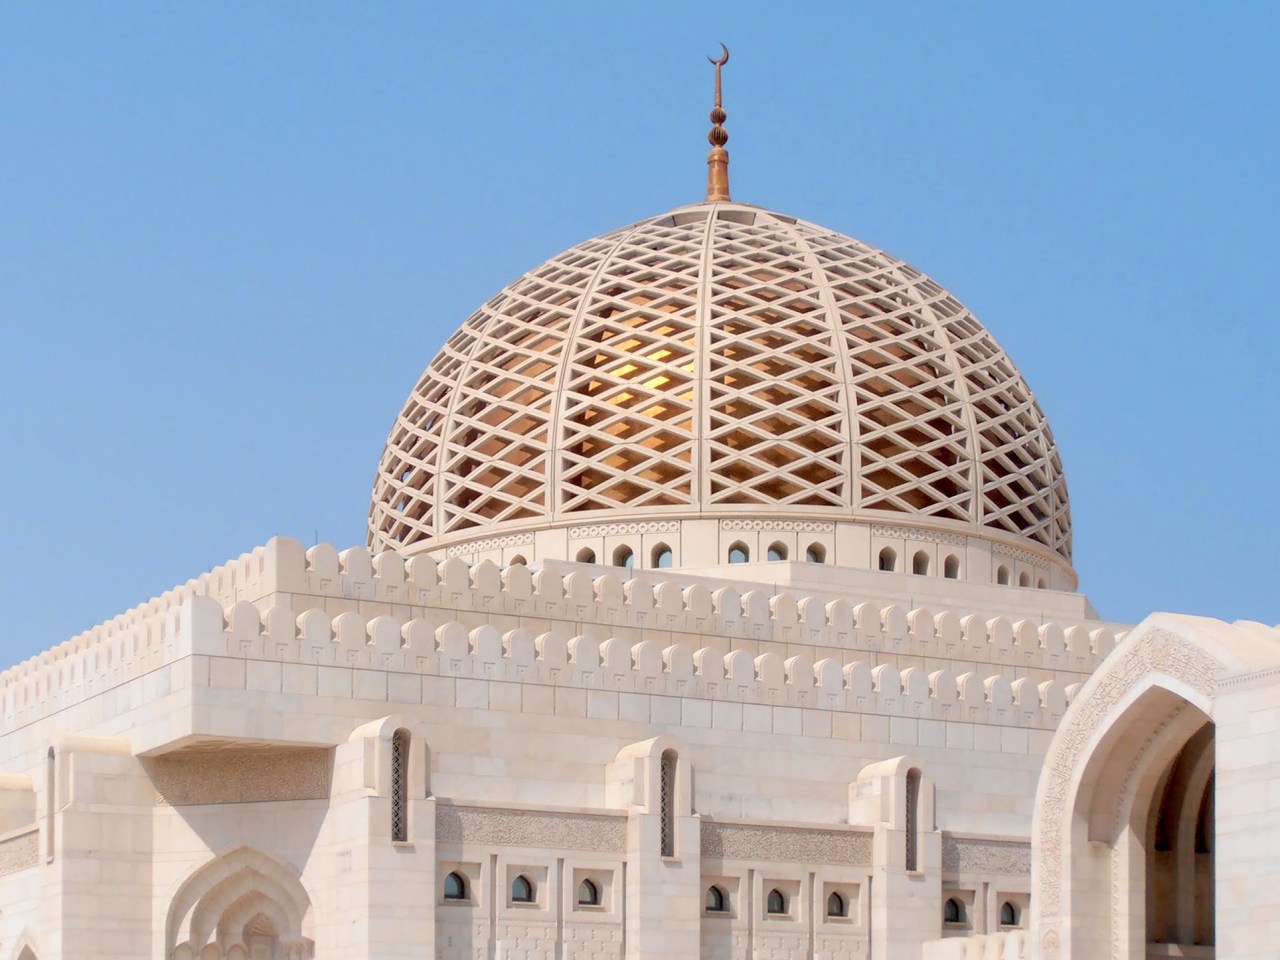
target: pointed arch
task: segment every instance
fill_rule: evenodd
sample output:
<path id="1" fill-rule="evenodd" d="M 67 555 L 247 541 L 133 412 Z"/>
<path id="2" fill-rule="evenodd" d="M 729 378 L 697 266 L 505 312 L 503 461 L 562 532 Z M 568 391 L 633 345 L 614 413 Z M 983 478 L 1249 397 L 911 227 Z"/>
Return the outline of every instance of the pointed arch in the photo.
<path id="1" fill-rule="evenodd" d="M 8 955 L 17 960 L 38 960 L 39 954 L 37 943 L 30 930 L 26 930 L 19 936 L 14 947 L 14 952 Z"/>
<path id="2" fill-rule="evenodd" d="M 265 938 L 276 943 L 285 955 L 309 958 L 315 953 L 311 934 L 311 901 L 295 869 L 255 849 L 240 846 L 205 863 L 181 883 L 171 901 L 166 919 L 166 957 L 197 956 L 211 942 L 225 955 L 237 947 L 247 952 L 249 939 Z"/>
<path id="3" fill-rule="evenodd" d="M 1043 959 L 1145 956 L 1148 931 L 1146 924 L 1147 837 L 1174 763 L 1194 736 L 1217 718 L 1222 685 L 1239 686 L 1234 677 L 1257 677 L 1252 683 L 1273 683 L 1280 674 L 1280 644 L 1260 641 L 1258 624 L 1231 625 L 1203 618 L 1156 614 L 1144 621 L 1123 640 L 1073 699 L 1049 747 L 1034 806 L 1032 861 L 1036 864 L 1030 905 Z M 1218 903 L 1218 956 L 1238 955 L 1233 946 L 1259 933 L 1249 911 L 1280 904 L 1280 892 L 1260 887 L 1249 903 Z M 1224 752 L 1218 750 L 1218 792 L 1226 796 L 1231 769 L 1222 767 Z M 1255 757 L 1249 776 L 1261 775 Z M 1231 869 L 1240 874 L 1247 865 L 1237 862 Z M 1224 861 L 1215 856 L 1217 871 L 1223 871 Z M 1244 783 L 1237 768 L 1234 783 Z M 1252 844 L 1268 842 L 1255 835 Z"/>

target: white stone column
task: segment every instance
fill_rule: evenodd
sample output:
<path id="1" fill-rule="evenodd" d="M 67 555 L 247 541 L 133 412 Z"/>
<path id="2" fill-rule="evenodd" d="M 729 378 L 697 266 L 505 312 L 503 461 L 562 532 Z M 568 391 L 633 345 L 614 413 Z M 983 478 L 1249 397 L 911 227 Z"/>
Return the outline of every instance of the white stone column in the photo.
<path id="1" fill-rule="evenodd" d="M 88 957 L 145 960 L 152 955 L 152 815 L 156 797 L 154 785 L 124 739 L 69 737 L 54 746 L 52 811 L 52 850 L 42 845 L 41 960 Z"/>
<path id="2" fill-rule="evenodd" d="M 607 772 L 607 791 L 612 804 L 628 810 L 627 846 L 623 895 L 625 899 L 624 922 L 627 960 L 697 957 L 700 951 L 702 905 L 700 839 L 700 819 L 692 813 L 691 768 L 686 751 L 671 737 L 660 737 L 624 748 Z M 662 756 L 670 750 L 676 756 L 674 782 L 667 784 L 669 808 L 663 804 Z M 670 840 L 668 855 L 664 855 L 663 830 L 664 810 L 669 818 Z"/>
<path id="3" fill-rule="evenodd" d="M 364 956 L 374 960 L 418 960 L 435 952 L 435 800 L 425 797 L 427 748 L 419 735 L 412 736 L 410 750 L 407 840 L 397 841 L 392 838 L 392 735 L 404 725 L 390 718 L 361 727 L 338 751 L 332 807 L 334 835 L 341 838 L 337 855 L 343 871 L 335 880 L 341 886 L 341 922 L 328 925 L 335 935 L 334 949 L 349 956 Z"/>
<path id="4" fill-rule="evenodd" d="M 1242 960 L 1275 956 L 1280 939 L 1280 884 L 1273 881 L 1280 863 L 1280 813 L 1274 801 L 1280 786 L 1280 757 L 1275 732 L 1280 705 L 1280 675 L 1251 688 L 1220 690 L 1215 703 L 1215 830 L 1213 846 L 1215 878 L 1214 889 L 1216 956 Z"/>

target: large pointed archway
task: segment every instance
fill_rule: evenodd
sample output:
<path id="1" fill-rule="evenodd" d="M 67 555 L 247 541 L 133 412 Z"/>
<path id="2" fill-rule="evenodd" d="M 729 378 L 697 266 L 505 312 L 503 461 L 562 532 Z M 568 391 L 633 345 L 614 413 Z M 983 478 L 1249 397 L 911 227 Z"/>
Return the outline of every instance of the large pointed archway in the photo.
<path id="1" fill-rule="evenodd" d="M 1250 928 L 1260 903 L 1280 902 L 1280 892 L 1260 890 L 1248 902 L 1222 903 L 1217 894 L 1233 878 L 1247 876 L 1254 851 L 1240 799 L 1255 793 L 1259 776 L 1280 782 L 1280 762 L 1259 764 L 1242 752 L 1241 738 L 1252 737 L 1258 704 L 1271 704 L 1280 718 L 1280 633 L 1270 628 L 1158 614 L 1134 629 L 1078 694 L 1052 741 L 1038 788 L 1033 838 L 1033 921 L 1041 960 L 1068 958 L 1143 960 L 1152 956 L 1215 956 L 1215 937 L 1219 956 L 1253 956 L 1249 945 L 1269 939 L 1265 931 Z"/>
<path id="2" fill-rule="evenodd" d="M 312 907 L 309 898 L 293 868 L 249 847 L 238 847 L 206 863 L 183 882 L 169 906 L 166 928 L 166 957 L 170 960 L 242 960 L 261 957 L 265 960 L 309 960 L 314 954 L 314 942 L 306 931 Z"/>

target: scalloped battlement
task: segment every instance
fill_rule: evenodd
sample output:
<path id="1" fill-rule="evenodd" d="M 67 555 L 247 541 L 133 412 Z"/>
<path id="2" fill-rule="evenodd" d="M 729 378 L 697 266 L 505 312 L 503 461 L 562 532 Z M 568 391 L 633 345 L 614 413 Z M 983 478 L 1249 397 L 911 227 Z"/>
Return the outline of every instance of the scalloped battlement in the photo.
<path id="1" fill-rule="evenodd" d="M 531 669 L 545 682 L 607 683 L 675 694 L 801 705 L 823 696 L 833 709 L 893 710 L 885 701 L 1012 712 L 1031 725 L 1046 724 L 1078 684 L 1122 638 L 1107 624 L 1035 622 L 832 597 L 710 587 L 696 578 L 643 570 L 628 576 L 510 566 L 383 554 L 322 544 L 305 550 L 297 540 L 278 538 L 0 674 L 0 714 L 10 726 L 26 723 L 192 653 L 294 662 L 328 662 L 342 648 L 345 665 L 496 679 L 520 679 Z M 974 667 L 955 672 L 888 665 L 885 659 L 958 662 Z M 1076 675 L 1030 681 L 1028 670 Z M 656 633 L 673 641 L 658 646 L 643 637 Z M 735 647 L 745 642 L 765 651 L 756 656 Z M 817 647 L 814 657 L 794 653 L 795 647 Z M 507 629 L 481 625 L 491 619 Z"/>
<path id="2" fill-rule="evenodd" d="M 560 686 L 761 704 L 1039 727 L 1054 727 L 1079 685 L 970 671 L 959 673 L 856 660 L 845 662 L 766 652 L 754 657 L 749 652 L 677 643 L 664 646 L 652 640 L 599 639 L 557 631 L 538 634 L 522 627 L 503 632 L 490 624 L 470 628 L 457 620 L 416 618 L 404 622 L 385 615 L 368 619 L 349 611 L 331 618 L 316 608 L 297 615 L 288 607 L 274 607 L 262 615 L 252 603 L 240 602 L 226 612 L 224 628 L 201 636 L 192 652 L 213 657 L 241 658 L 490 681 Z M 210 604 L 207 616 L 216 617 L 219 611 Z"/>
<path id="3" fill-rule="evenodd" d="M 225 604 L 234 602 L 241 591 L 252 591 L 262 580 L 266 557 L 270 549 L 269 545 L 259 547 L 130 609 L 22 662 L 0 672 L 0 691 L 38 675 L 52 675 L 67 680 L 66 670 L 79 655 L 89 653 L 101 658 L 105 664 L 118 664 L 164 646 L 175 634 L 178 611 L 187 599 L 194 596 L 210 596 Z"/>

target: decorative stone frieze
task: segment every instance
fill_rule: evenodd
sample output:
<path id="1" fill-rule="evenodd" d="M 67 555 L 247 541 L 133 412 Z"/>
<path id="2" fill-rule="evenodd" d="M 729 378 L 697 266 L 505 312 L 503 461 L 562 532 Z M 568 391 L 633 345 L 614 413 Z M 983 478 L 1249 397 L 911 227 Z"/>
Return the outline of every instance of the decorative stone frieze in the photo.
<path id="1" fill-rule="evenodd" d="M 701 853 L 704 858 L 731 860 L 759 860 L 869 866 L 872 859 L 872 834 L 868 831 L 796 827 L 786 827 L 720 822 L 704 818 L 701 822 Z"/>
<path id="2" fill-rule="evenodd" d="M 28 829 L 0 838 L 0 876 L 10 874 L 37 865 L 39 850 L 39 830 L 34 825 Z"/>
<path id="3" fill-rule="evenodd" d="M 1030 843 L 1023 841 L 1011 841 L 958 837 L 944 832 L 942 839 L 942 870 L 948 874 L 975 873 L 1025 876 L 1030 874 Z"/>
<path id="4" fill-rule="evenodd" d="M 156 788 L 158 805 L 212 804 L 325 799 L 329 795 L 330 753 L 326 749 L 266 749 L 232 750 L 201 750 L 160 757 L 155 760 L 152 775 Z"/>
<path id="5" fill-rule="evenodd" d="M 465 843 L 557 848 L 598 852 L 621 853 L 626 849 L 626 818 L 621 816 L 551 811 L 498 809 L 440 803 L 437 807 L 436 838 L 438 843 Z"/>
<path id="6" fill-rule="evenodd" d="M 451 558 L 467 556 L 515 546 L 525 546 L 533 544 L 534 538 L 533 533 L 522 533 L 471 541 L 464 544 L 459 544 L 449 547 L 446 555 Z"/>
<path id="7" fill-rule="evenodd" d="M 994 541 L 991 548 L 994 554 L 1012 559 L 1032 565 L 1042 566 L 1046 565 L 1046 560 L 1029 551 Z"/>
<path id="8" fill-rule="evenodd" d="M 679 530 L 679 523 L 675 521 L 654 521 L 648 522 L 615 523 L 574 526 L 569 528 L 569 536 L 573 539 L 582 539 L 621 535 L 639 535 L 655 533 L 673 532 Z"/>
<path id="9" fill-rule="evenodd" d="M 961 546 L 966 546 L 967 538 L 962 535 L 948 533 L 910 526 L 874 524 L 871 528 L 871 532 L 875 536 L 917 540 Z"/>
<path id="10" fill-rule="evenodd" d="M 725 519 L 720 521 L 720 529 L 727 531 L 835 533 L 835 522 L 811 521 L 797 521 L 738 519 Z"/>

